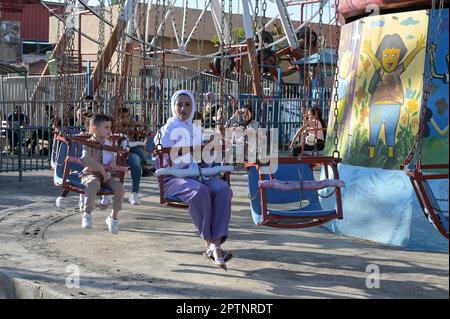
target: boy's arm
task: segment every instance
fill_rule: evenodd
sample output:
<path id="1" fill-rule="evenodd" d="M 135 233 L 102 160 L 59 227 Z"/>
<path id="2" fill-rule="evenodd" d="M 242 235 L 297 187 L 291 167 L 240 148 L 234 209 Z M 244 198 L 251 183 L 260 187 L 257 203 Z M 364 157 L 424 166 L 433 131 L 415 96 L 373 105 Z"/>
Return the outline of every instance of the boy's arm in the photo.
<path id="1" fill-rule="evenodd" d="M 100 172 L 103 168 L 102 164 L 96 161 L 92 156 L 93 152 L 93 148 L 84 145 L 81 159 L 84 167 L 91 171 Z"/>

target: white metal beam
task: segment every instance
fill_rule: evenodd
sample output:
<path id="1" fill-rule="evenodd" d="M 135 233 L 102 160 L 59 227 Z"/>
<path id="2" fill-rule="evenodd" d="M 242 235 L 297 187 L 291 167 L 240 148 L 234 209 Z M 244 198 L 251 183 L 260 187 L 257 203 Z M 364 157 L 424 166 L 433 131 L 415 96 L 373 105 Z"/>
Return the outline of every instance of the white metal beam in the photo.
<path id="1" fill-rule="evenodd" d="M 281 23 L 289 45 L 292 49 L 296 49 L 299 48 L 299 43 L 295 32 L 288 12 L 284 2 L 283 0 L 275 0 L 275 1 L 278 11 Z"/>

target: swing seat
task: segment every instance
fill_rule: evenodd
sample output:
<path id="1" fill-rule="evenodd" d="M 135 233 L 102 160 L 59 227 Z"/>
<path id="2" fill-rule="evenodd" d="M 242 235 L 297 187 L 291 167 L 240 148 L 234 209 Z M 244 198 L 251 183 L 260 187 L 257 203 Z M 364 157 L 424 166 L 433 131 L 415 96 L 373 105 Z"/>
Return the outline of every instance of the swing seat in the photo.
<path id="1" fill-rule="evenodd" d="M 178 196 L 170 195 L 166 194 L 164 190 L 164 180 L 165 176 L 173 176 L 165 174 L 157 176 L 158 180 L 160 196 L 160 204 L 173 207 L 180 208 L 188 208 L 190 204 L 181 200 Z M 155 165 L 157 169 L 163 167 L 164 163 L 164 154 L 170 154 L 172 148 L 163 148 L 158 151 L 155 147 L 154 152 L 156 158 Z M 230 185 L 230 169 L 225 169 L 223 173 L 222 179 L 227 182 L 228 185 Z M 177 169 L 171 169 L 170 165 L 172 165 L 170 158 L 169 158 L 169 167 L 165 168 L 170 171 L 172 170 L 177 171 Z M 213 163 L 212 167 L 220 166 L 217 164 Z M 216 172 L 221 172 L 220 167 Z M 193 149 L 191 146 L 190 150 L 192 153 Z"/>
<path id="2" fill-rule="evenodd" d="M 71 158 L 81 158 L 82 154 L 82 144 L 69 139 L 67 139 L 61 136 L 57 136 L 56 139 L 59 144 L 55 157 L 55 164 L 53 181 L 55 186 L 60 187 L 72 192 L 84 194 L 85 190 L 85 186 L 81 181 L 80 174 L 84 167 L 78 162 L 80 161 L 71 160 Z M 98 195 L 113 195 L 112 189 L 105 187 L 101 187 L 97 194 Z M 124 174 L 122 172 L 121 181 L 123 183 Z"/>
<path id="3" fill-rule="evenodd" d="M 268 209 L 267 214 L 268 216 L 283 217 L 294 217 L 309 218 L 332 217 L 336 215 L 336 210 L 319 210 L 322 208 L 318 207 L 317 206 L 317 210 L 310 210 L 296 209 L 281 211 L 283 210 L 274 210 Z M 309 208 L 312 209 L 312 207 Z"/>
<path id="4" fill-rule="evenodd" d="M 425 189 L 426 195 L 430 201 L 430 203 L 433 209 L 436 213 L 436 216 L 439 220 L 439 222 L 445 230 L 448 235 L 449 227 L 449 218 L 448 213 L 443 212 L 444 208 L 439 203 L 434 195 L 434 194 L 427 180 L 426 179 L 423 183 Z M 429 213 L 428 209 L 426 209 L 428 211 L 428 215 Z M 448 206 L 447 209 L 448 211 Z"/>
<path id="5" fill-rule="evenodd" d="M 59 148 L 61 141 L 57 138 L 59 134 L 57 133 L 54 134 L 54 135 L 52 147 L 52 151 L 50 160 L 50 164 L 52 169 L 55 169 L 56 165 L 56 163 L 57 153 L 59 152 Z M 71 135 L 76 135 L 80 134 L 81 130 L 69 129 L 68 132 Z"/>
<path id="6" fill-rule="evenodd" d="M 184 204 L 184 202 L 177 196 L 173 196 L 165 194 L 164 196 L 164 200 L 165 198 L 166 202 L 170 202 Z"/>
<path id="7" fill-rule="evenodd" d="M 262 225 L 280 228 L 301 228 L 319 225 L 334 219 L 343 219 L 340 192 L 341 183 L 330 183 L 330 188 L 335 188 L 336 198 L 336 209 L 326 210 L 322 209 L 319 199 L 319 194 L 318 189 L 280 189 L 276 187 L 259 187 L 266 181 L 265 176 L 269 175 L 279 181 L 299 182 L 314 181 L 314 176 L 313 167 L 318 165 L 325 166 L 326 169 L 331 168 L 334 178 L 339 179 L 337 168 L 338 159 L 331 157 L 299 158 L 279 158 L 278 163 L 277 170 L 272 173 L 266 167 L 253 163 L 246 164 L 248 171 L 248 185 L 251 211 L 253 220 L 256 225 Z M 294 205 L 298 208 L 282 208 L 268 207 L 274 205 L 290 206 Z"/>
<path id="8" fill-rule="evenodd" d="M 449 225 L 448 206 L 441 205 L 435 195 L 428 181 L 433 179 L 437 180 L 448 179 L 449 177 L 448 173 L 424 173 L 424 170 L 444 169 L 448 171 L 448 164 L 433 164 L 421 165 L 420 170 L 413 164 L 409 163 L 408 165 L 402 165 L 401 167 L 409 177 L 418 200 L 425 216 L 442 235 L 448 239 L 449 237 Z"/>

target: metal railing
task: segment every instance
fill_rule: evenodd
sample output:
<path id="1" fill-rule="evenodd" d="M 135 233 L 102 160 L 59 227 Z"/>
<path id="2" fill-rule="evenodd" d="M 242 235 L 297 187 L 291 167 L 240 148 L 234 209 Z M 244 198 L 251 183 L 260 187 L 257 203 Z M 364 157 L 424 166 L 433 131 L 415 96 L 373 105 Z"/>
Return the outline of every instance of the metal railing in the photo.
<path id="1" fill-rule="evenodd" d="M 179 67 L 167 67 L 153 66 L 142 70 L 140 76 L 126 76 L 122 103 L 137 120 L 142 120 L 142 114 L 147 114 L 147 127 L 153 132 L 164 124 L 171 115 L 170 99 L 175 90 L 186 89 L 191 91 L 195 94 L 198 110 L 203 111 L 206 104 L 206 92 L 215 93 L 216 100 L 212 110 L 212 116 L 203 119 L 203 128 L 216 128 L 219 124 L 219 116 L 223 114 L 223 121 L 228 120 L 238 108 L 248 103 L 253 106 L 254 118 L 258 120 L 261 127 L 278 129 L 280 150 L 287 150 L 288 145 L 302 122 L 301 108 L 319 105 L 326 123 L 332 88 L 320 88 L 320 101 L 315 100 L 315 91 L 307 93 L 301 85 L 282 85 L 270 79 L 264 79 L 263 86 L 265 96 L 263 106 L 257 98 L 251 96 L 251 78 L 245 75 L 240 81 L 232 77 L 223 80 L 216 76 Z M 62 119 L 64 107 L 61 102 L 56 101 L 56 76 L 44 76 L 6 77 L 2 76 L 0 80 L 0 172 L 19 171 L 20 179 L 24 171 L 50 168 L 51 142 L 53 138 L 51 128 L 54 119 Z M 69 85 L 66 89 L 71 99 L 65 109 L 69 111 L 69 126 L 82 126 L 82 113 L 87 112 L 101 112 L 107 114 L 111 113 L 120 77 L 113 74 L 104 74 L 95 100 L 87 100 L 83 98 L 87 83 L 87 74 L 70 74 L 68 81 Z M 224 99 L 221 100 L 223 84 Z"/>
<path id="2" fill-rule="evenodd" d="M 22 176 L 23 172 L 41 170 L 50 168 L 50 157 L 52 150 L 53 133 L 50 127 L 41 126 L 15 127 L 16 128 L 5 127 L 5 120 L 0 127 L 0 173 L 5 172 L 19 172 L 19 181 L 22 181 Z"/>

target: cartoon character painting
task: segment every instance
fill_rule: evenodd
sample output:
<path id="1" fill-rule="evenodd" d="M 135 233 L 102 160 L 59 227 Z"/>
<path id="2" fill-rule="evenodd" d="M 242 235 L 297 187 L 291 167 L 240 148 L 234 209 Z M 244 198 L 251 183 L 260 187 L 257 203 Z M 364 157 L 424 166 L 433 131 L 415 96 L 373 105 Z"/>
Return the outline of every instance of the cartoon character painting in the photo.
<path id="1" fill-rule="evenodd" d="M 372 44 L 370 40 L 363 41 L 363 49 L 369 58 L 375 69 L 375 71 L 369 85 L 368 90 L 370 94 L 369 111 L 369 157 L 373 158 L 375 154 L 375 147 L 379 138 L 381 130 L 384 123 L 384 129 L 386 144 L 388 148 L 388 157 L 393 159 L 396 140 L 396 133 L 401 111 L 401 108 L 404 103 L 404 89 L 400 76 L 408 67 L 420 51 L 424 49 L 426 45 L 425 35 L 421 35 L 414 50 L 408 54 L 408 50 L 401 36 L 397 33 L 385 35 L 375 53 L 372 50 Z"/>
<path id="2" fill-rule="evenodd" d="M 349 85 L 353 79 L 354 73 L 352 68 L 354 61 L 354 56 L 350 50 L 346 50 L 342 55 L 340 62 L 338 77 L 339 84 L 337 89 L 338 101 L 338 116 L 337 121 L 340 125 L 344 117 L 345 111 L 345 107 L 348 101 L 349 93 Z"/>

